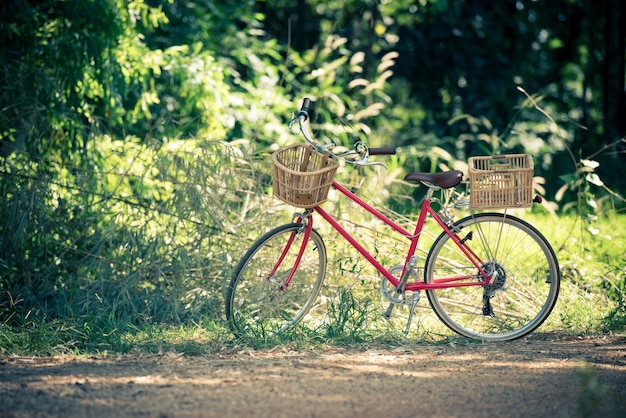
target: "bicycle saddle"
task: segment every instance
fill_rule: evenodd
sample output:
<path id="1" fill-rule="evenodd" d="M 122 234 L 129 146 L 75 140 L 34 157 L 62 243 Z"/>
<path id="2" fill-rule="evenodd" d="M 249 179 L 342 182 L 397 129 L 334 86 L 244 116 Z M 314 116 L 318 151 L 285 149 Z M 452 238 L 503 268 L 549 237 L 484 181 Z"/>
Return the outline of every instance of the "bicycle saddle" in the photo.
<path id="1" fill-rule="evenodd" d="M 452 170 L 454 171 L 431 173 L 416 172 L 407 174 L 404 179 L 406 181 L 418 181 L 430 183 L 438 187 L 445 189 L 453 187 L 461 183 L 463 176 L 463 172 L 458 170 Z"/>

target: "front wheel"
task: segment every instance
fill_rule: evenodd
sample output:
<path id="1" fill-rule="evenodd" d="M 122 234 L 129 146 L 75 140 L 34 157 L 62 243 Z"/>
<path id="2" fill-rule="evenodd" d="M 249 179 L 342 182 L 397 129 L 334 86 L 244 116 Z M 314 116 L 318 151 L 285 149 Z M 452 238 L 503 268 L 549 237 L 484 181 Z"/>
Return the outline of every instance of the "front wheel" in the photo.
<path id="1" fill-rule="evenodd" d="M 237 334 L 261 337 L 285 331 L 293 326 L 312 310 L 324 278 L 327 260 L 325 246 L 321 237 L 314 229 L 310 229 L 308 240 L 304 242 L 308 225 L 301 223 L 292 223 L 271 230 L 254 243 L 238 264 L 233 273 L 227 293 L 225 310 L 226 318 L 233 332 Z M 298 264 L 297 259 L 303 245 L 305 246 Z"/>
<path id="2" fill-rule="evenodd" d="M 480 266 L 485 273 L 496 278 L 490 285 L 459 287 L 426 291 L 431 306 L 442 322 L 459 334 L 472 338 L 487 341 L 503 341 L 516 339 L 527 335 L 539 327 L 549 315 L 557 300 L 560 283 L 560 271 L 554 251 L 542 234 L 529 224 L 515 217 L 496 213 L 485 213 L 467 217 L 455 223 L 451 228 L 482 261 Z M 442 232 L 433 245 L 425 263 L 425 283 L 434 283 L 437 279 L 464 276 L 481 280 L 482 275 L 447 234 Z"/>

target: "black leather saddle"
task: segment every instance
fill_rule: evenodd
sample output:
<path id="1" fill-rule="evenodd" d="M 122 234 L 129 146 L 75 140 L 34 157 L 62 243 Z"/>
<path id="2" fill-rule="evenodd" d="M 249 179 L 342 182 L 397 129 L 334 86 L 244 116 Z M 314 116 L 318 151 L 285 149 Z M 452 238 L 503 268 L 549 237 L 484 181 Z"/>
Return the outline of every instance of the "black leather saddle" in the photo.
<path id="1" fill-rule="evenodd" d="M 452 170 L 454 171 L 431 173 L 426 173 L 416 172 L 407 174 L 404 179 L 406 181 L 421 182 L 425 182 L 444 189 L 451 188 L 461 183 L 463 179 L 463 172 L 458 170 Z"/>

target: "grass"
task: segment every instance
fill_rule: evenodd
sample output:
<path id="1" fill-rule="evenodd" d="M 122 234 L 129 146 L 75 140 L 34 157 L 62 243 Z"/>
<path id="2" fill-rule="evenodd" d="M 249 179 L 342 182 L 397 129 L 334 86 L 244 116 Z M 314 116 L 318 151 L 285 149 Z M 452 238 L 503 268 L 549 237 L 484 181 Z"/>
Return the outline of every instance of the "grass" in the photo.
<path id="1" fill-rule="evenodd" d="M 626 215 L 611 214 L 602 218 L 588 217 L 583 219 L 572 216 L 564 216 L 557 218 L 538 217 L 531 221 L 538 226 L 552 243 L 557 253 L 562 273 L 562 290 L 557 308 L 553 314 L 558 320 L 555 324 L 559 329 L 576 334 L 581 333 L 606 332 L 626 332 L 626 323 L 624 313 L 626 301 Z"/>
<path id="2" fill-rule="evenodd" d="M 87 354 L 176 351 L 194 355 L 205 354 L 229 347 L 244 345 L 254 348 L 272 347 L 285 344 L 302 347 L 320 344 L 345 345 L 360 345 L 374 342 L 395 346 L 406 344 L 404 333 L 406 313 L 396 307 L 396 321 L 384 321 L 380 315 L 386 306 L 379 294 L 379 278 L 348 249 L 339 246 L 335 241 L 327 239 L 331 263 L 324 290 L 329 298 L 327 320 L 323 325 L 315 329 L 298 327 L 285 335 L 258 340 L 244 340 L 233 337 L 220 317 L 203 317 L 183 323 L 154 323 L 148 320 L 132 324 L 101 318 L 49 319 L 34 312 L 0 325 L 0 346 L 6 355 L 51 355 L 63 353 Z M 523 217 L 539 228 L 554 246 L 562 269 L 562 290 L 555 310 L 538 332 L 581 336 L 602 333 L 624 334 L 624 296 L 626 232 L 626 215 L 613 215 L 591 221 L 569 216 L 555 218 L 550 215 L 529 213 Z M 458 344 L 464 341 L 448 332 L 431 312 L 423 297 L 418 306 L 409 335 L 409 341 L 442 342 L 453 340 Z M 384 240 L 378 239 L 380 253 L 384 251 Z M 392 259 L 396 256 L 390 250 L 385 257 Z"/>

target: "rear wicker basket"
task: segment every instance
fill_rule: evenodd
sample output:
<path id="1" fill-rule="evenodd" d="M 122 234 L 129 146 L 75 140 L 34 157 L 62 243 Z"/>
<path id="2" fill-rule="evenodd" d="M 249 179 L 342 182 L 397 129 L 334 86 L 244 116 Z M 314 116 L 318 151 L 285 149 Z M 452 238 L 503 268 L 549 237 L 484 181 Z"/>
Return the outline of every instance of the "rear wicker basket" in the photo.
<path id="1" fill-rule="evenodd" d="M 469 158 L 470 196 L 470 208 L 475 209 L 518 208 L 524 208 L 532 206 L 533 200 L 532 194 L 533 190 L 532 185 L 534 164 L 531 156 L 526 154 L 515 154 L 498 156 L 474 157 Z"/>
<path id="2" fill-rule="evenodd" d="M 294 144 L 277 150 L 272 156 L 274 195 L 279 199 L 294 206 L 302 208 L 311 208 L 317 206 L 326 201 L 328 193 L 338 166 L 337 162 L 329 156 L 318 152 L 309 145 L 299 144 Z"/>

